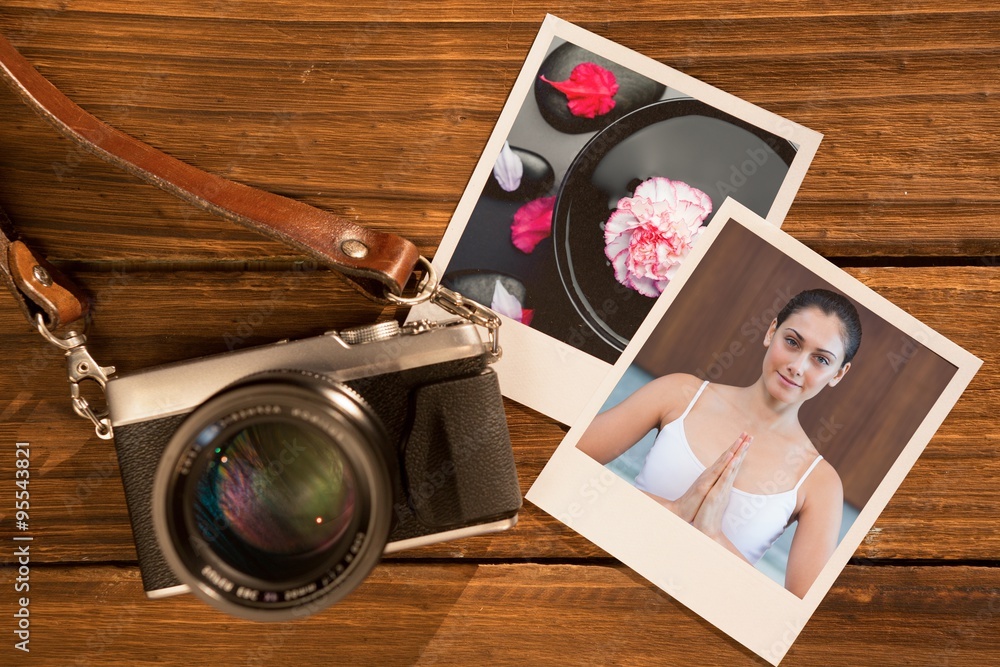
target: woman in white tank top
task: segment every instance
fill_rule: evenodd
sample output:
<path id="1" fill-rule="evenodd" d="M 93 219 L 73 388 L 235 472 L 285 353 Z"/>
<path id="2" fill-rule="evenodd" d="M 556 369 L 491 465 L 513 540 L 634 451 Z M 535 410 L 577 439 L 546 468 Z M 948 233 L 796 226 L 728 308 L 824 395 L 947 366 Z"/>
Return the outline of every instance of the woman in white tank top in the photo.
<path id="1" fill-rule="evenodd" d="M 843 487 L 837 471 L 819 455 L 800 425 L 797 414 L 802 404 L 826 387 L 836 386 L 848 371 L 861 340 L 861 324 L 855 307 L 841 294 L 819 289 L 799 293 L 784 306 L 764 336 L 765 353 L 760 378 L 748 388 L 707 383 L 687 374 L 674 374 L 657 378 L 614 407 L 597 416 L 576 446 L 604 465 L 633 446 L 652 429 L 660 430 L 634 485 L 745 561 L 754 564 L 793 521 L 799 521 L 789 554 L 785 587 L 802 598 L 836 547 L 843 508 Z"/>

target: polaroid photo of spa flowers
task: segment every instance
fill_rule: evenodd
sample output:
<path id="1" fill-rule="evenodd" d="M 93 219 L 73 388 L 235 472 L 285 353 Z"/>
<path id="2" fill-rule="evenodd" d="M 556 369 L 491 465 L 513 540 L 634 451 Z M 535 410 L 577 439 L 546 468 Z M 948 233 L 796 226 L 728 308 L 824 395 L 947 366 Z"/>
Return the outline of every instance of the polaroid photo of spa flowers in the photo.
<path id="1" fill-rule="evenodd" d="M 727 197 L 732 197 L 779 227 L 820 143 L 821 135 L 564 21 L 548 15 L 541 28 L 432 263 L 445 286 L 498 311 L 504 319 L 501 340 L 505 355 L 496 366 L 504 395 L 569 425 L 614 363 Z M 409 319 L 444 319 L 448 315 L 434 306 L 415 307 Z"/>
<path id="2" fill-rule="evenodd" d="M 803 628 L 982 362 L 731 198 L 726 200 L 649 314 L 527 494 L 529 500 L 605 550 L 763 658 L 776 665 Z"/>

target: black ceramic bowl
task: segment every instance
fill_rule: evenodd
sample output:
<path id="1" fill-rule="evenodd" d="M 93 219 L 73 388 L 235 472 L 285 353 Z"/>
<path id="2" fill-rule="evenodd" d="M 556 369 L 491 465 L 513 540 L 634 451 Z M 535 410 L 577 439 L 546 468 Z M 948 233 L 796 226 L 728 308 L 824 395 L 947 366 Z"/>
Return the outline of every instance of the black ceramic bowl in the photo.
<path id="1" fill-rule="evenodd" d="M 796 151 L 790 142 L 697 100 L 679 99 L 656 102 L 626 115 L 596 134 L 584 147 L 571 164 L 560 187 L 553 216 L 553 244 L 560 279 L 577 312 L 603 341 L 616 350 L 623 350 L 656 301 L 618 283 L 605 251 L 603 226 L 621 198 L 631 196 L 639 183 L 656 175 L 681 181 L 706 193 L 712 200 L 714 214 L 728 195 L 762 216 L 766 216 L 783 182 Z"/>

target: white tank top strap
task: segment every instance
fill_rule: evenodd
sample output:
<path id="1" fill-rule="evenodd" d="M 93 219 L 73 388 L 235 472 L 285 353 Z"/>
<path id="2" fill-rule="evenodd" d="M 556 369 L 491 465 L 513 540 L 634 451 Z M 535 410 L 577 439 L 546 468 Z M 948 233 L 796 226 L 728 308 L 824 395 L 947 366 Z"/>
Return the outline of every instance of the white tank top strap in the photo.
<path id="1" fill-rule="evenodd" d="M 799 480 L 795 486 L 793 490 L 797 492 L 800 487 L 806 479 L 823 458 L 822 455 L 818 455 L 816 458 Z"/>
<path id="2" fill-rule="evenodd" d="M 678 419 L 682 421 L 688 414 L 695 404 L 702 393 L 709 383 L 706 379 L 702 384 L 685 410 L 682 414 Z"/>

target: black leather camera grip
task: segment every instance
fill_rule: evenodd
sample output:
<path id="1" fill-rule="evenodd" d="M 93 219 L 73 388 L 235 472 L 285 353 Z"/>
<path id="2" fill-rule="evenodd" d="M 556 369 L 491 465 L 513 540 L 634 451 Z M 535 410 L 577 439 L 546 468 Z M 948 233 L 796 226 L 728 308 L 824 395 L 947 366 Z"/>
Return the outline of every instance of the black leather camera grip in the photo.
<path id="1" fill-rule="evenodd" d="M 409 497 L 417 519 L 430 528 L 441 530 L 513 516 L 521 506 L 522 501 L 497 375 L 489 370 L 479 375 L 423 386 L 415 391 L 415 419 L 404 452 Z"/>
<path id="2" fill-rule="evenodd" d="M 184 414 L 115 427 L 115 443 L 144 589 L 148 593 L 176 586 L 181 584 L 165 560 L 158 545 L 153 524 L 152 493 L 156 471 L 165 448 L 173 434 L 188 415 Z"/>

